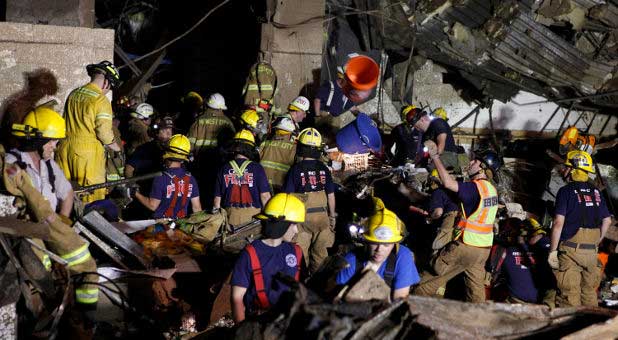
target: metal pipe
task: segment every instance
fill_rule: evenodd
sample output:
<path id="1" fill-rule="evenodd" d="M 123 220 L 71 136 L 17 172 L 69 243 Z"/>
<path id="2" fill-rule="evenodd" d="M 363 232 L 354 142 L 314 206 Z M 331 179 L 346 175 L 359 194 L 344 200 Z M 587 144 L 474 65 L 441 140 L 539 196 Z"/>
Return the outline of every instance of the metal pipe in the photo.
<path id="1" fill-rule="evenodd" d="M 538 132 L 541 132 L 542 133 L 549 124 L 554 117 L 557 113 L 561 107 L 558 105 L 554 112 L 552 114 L 543 126 L 541 130 Z"/>
<path id="2" fill-rule="evenodd" d="M 480 105 L 477 105 L 473 110 L 457 122 L 451 126 L 452 129 L 457 127 L 458 126 L 474 114 L 478 112 L 480 109 Z"/>
<path id="3" fill-rule="evenodd" d="M 556 136 L 558 136 L 558 135 L 562 129 L 572 109 L 575 104 L 574 101 L 569 108 L 563 119 L 557 132 Z"/>

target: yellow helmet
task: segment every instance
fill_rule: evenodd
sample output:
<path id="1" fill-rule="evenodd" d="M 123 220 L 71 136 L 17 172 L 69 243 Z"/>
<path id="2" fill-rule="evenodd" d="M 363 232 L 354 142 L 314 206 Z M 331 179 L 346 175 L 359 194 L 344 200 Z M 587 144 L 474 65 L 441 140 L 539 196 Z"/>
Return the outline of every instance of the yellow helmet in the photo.
<path id="1" fill-rule="evenodd" d="M 589 173 L 595 173 L 593 166 L 593 162 L 591 156 L 587 152 L 579 150 L 575 150 L 573 151 L 569 151 L 566 158 L 565 165 L 566 165 L 574 169 L 579 169 Z"/>
<path id="2" fill-rule="evenodd" d="M 403 239 L 402 230 L 402 224 L 394 212 L 393 212 L 385 208 L 384 209 L 377 211 L 374 215 L 370 217 L 368 223 L 369 231 L 363 234 L 364 239 L 369 242 L 376 243 L 398 243 Z"/>
<path id="3" fill-rule="evenodd" d="M 185 136 L 181 134 L 176 134 L 171 137 L 169 141 L 167 150 L 163 156 L 163 159 L 169 159 L 167 158 L 177 159 L 185 161 L 188 161 L 191 147 L 189 139 Z"/>
<path id="4" fill-rule="evenodd" d="M 280 193 L 275 195 L 267 202 L 262 211 L 262 212 L 254 216 L 256 218 L 262 220 L 267 220 L 272 219 L 294 223 L 301 223 L 305 222 L 305 205 L 299 198 L 287 193 Z"/>
<path id="5" fill-rule="evenodd" d="M 415 105 L 408 105 L 403 107 L 402 107 L 400 112 L 401 116 L 401 118 L 403 121 L 407 121 L 408 119 L 408 113 L 417 108 Z"/>
<path id="6" fill-rule="evenodd" d="M 320 147 L 322 143 L 322 141 L 321 134 L 314 128 L 304 128 L 300 133 L 298 137 L 298 139 L 299 143 L 308 146 L 316 147 Z"/>
<path id="7" fill-rule="evenodd" d="M 536 219 L 529 217 L 524 222 L 524 224 L 527 228 L 527 236 L 532 237 L 541 234 L 547 234 L 547 233 Z"/>
<path id="8" fill-rule="evenodd" d="M 181 102 L 185 103 L 186 102 L 190 102 L 192 101 L 196 103 L 198 107 L 203 105 L 203 99 L 201 95 L 194 91 L 189 91 L 185 96 L 181 98 Z"/>
<path id="9" fill-rule="evenodd" d="M 255 145 L 255 139 L 254 135 L 250 131 L 246 129 L 242 129 L 235 134 L 234 137 L 235 140 L 251 144 L 251 145 Z"/>
<path id="10" fill-rule="evenodd" d="M 252 128 L 257 128 L 257 125 L 260 119 L 260 117 L 255 110 L 251 109 L 248 109 L 243 111 L 240 117 L 240 119 L 243 123 Z"/>
<path id="11" fill-rule="evenodd" d="M 448 116 L 446 111 L 444 108 L 440 107 L 433 112 L 433 116 L 440 118 L 446 121 L 448 120 Z"/>
<path id="12" fill-rule="evenodd" d="M 61 139 L 66 137 L 66 127 L 64 118 L 57 112 L 46 106 L 39 106 L 27 114 L 24 118 L 23 124 L 12 124 L 12 134 L 19 137 L 34 138 Z"/>

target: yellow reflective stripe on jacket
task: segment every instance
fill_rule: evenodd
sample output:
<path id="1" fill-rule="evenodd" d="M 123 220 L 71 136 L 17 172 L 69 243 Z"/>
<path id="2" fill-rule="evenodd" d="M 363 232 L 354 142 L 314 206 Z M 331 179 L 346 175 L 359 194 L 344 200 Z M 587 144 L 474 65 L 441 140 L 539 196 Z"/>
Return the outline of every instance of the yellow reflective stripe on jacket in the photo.
<path id="1" fill-rule="evenodd" d="M 195 139 L 194 145 L 201 147 L 206 146 L 215 147 L 218 145 L 218 141 L 213 139 Z"/>
<path id="2" fill-rule="evenodd" d="M 498 196 L 496 188 L 487 180 L 473 180 L 479 193 L 480 199 L 476 210 L 469 216 L 465 216 L 465 212 L 462 205 L 463 215 L 458 224 L 463 231 L 463 242 L 469 245 L 480 247 L 490 247 L 493 243 L 493 225 L 498 208 Z"/>
<path id="3" fill-rule="evenodd" d="M 50 257 L 46 254 L 44 254 L 42 259 L 41 261 L 47 271 L 50 271 L 52 265 Z"/>
<path id="4" fill-rule="evenodd" d="M 88 249 L 88 244 L 84 244 L 73 252 L 67 254 L 61 255 L 62 258 L 68 262 L 69 267 L 77 265 L 83 263 L 89 259 L 90 259 L 91 255 Z"/>
<path id="5" fill-rule="evenodd" d="M 261 91 L 271 91 L 273 90 L 273 86 L 268 84 L 264 84 L 260 86 L 260 88 L 259 89 L 257 84 L 250 84 L 249 86 L 248 84 L 247 90 L 252 91 L 257 91 L 261 89 Z"/>
<path id="6" fill-rule="evenodd" d="M 76 289 L 75 292 L 76 298 L 76 302 L 84 304 L 90 304 L 98 302 L 99 289 L 95 288 L 93 289 Z"/>
<path id="7" fill-rule="evenodd" d="M 289 165 L 277 162 L 265 160 L 263 160 L 259 163 L 265 168 L 269 168 L 280 171 L 286 172 L 290 169 Z"/>
<path id="8" fill-rule="evenodd" d="M 84 87 L 83 87 L 76 89 L 76 93 L 83 94 L 92 97 L 98 97 L 100 94 L 95 91 L 89 89 Z"/>
<path id="9" fill-rule="evenodd" d="M 113 119 L 113 115 L 108 113 L 98 113 L 97 115 L 96 113 L 95 119 L 106 119 L 111 120 Z"/>

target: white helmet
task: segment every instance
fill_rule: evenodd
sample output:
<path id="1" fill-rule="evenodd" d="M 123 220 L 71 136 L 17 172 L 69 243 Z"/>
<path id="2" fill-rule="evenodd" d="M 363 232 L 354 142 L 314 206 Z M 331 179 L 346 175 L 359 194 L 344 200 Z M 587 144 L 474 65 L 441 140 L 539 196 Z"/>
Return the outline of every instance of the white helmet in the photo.
<path id="1" fill-rule="evenodd" d="M 289 105 L 288 110 L 293 110 L 297 111 L 301 110 L 304 111 L 308 111 L 309 109 L 309 101 L 306 97 L 302 96 L 298 96 L 297 98 L 292 101 Z"/>
<path id="2" fill-rule="evenodd" d="M 207 102 L 207 106 L 214 109 L 227 110 L 227 108 L 225 104 L 225 100 L 223 96 L 219 93 L 215 93 L 211 95 L 210 96 Z"/>
<path id="3" fill-rule="evenodd" d="M 152 105 L 151 105 L 147 103 L 141 103 L 132 111 L 130 115 L 135 118 L 143 119 L 147 119 L 151 117 L 154 113 L 154 109 L 153 109 Z"/>
<path id="4" fill-rule="evenodd" d="M 281 130 L 289 132 L 293 132 L 297 129 L 292 119 L 288 117 L 281 117 L 275 125 L 275 129 Z"/>

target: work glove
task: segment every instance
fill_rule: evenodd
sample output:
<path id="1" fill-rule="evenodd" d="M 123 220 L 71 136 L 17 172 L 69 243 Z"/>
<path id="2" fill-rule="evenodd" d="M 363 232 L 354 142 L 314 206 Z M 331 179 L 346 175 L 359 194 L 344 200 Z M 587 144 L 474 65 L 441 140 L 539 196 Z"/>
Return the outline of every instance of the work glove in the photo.
<path id="1" fill-rule="evenodd" d="M 438 149 L 436 144 L 432 140 L 428 140 L 424 142 L 424 145 L 427 149 L 428 154 L 429 152 L 430 157 L 433 157 L 437 155 L 438 153 Z"/>
<path id="2" fill-rule="evenodd" d="M 559 269 L 558 251 L 556 250 L 549 252 L 548 262 L 551 268 L 555 270 Z"/>
<path id="3" fill-rule="evenodd" d="M 130 198 L 136 197 L 135 196 L 138 191 L 139 193 L 139 185 L 135 183 L 133 183 L 128 186 L 129 192 L 129 194 Z"/>

